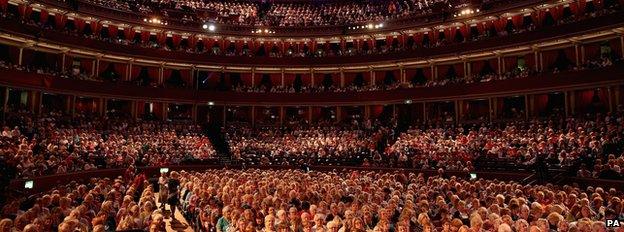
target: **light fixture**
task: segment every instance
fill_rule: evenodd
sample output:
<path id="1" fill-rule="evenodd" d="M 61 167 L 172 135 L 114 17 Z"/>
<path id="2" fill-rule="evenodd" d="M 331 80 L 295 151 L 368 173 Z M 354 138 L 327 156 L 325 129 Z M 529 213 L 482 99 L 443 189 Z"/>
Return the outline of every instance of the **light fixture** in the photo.
<path id="1" fill-rule="evenodd" d="M 210 101 L 209 100 L 208 105 L 212 106 L 213 104 L 214 106 L 214 102 Z"/>
<path id="2" fill-rule="evenodd" d="M 209 25 L 208 28 L 209 31 L 215 31 L 216 27 L 213 25 Z"/>
<path id="3" fill-rule="evenodd" d="M 205 24 L 201 27 L 204 29 L 208 29 L 208 25 L 206 24 Z"/>

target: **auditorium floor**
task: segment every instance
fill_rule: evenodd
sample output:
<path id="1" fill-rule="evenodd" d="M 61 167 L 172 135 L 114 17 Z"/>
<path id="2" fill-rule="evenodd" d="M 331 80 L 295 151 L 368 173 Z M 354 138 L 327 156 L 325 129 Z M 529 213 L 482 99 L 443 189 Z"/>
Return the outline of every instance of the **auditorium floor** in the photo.
<path id="1" fill-rule="evenodd" d="M 173 218 L 169 218 L 164 220 L 166 224 L 166 231 L 169 232 L 191 232 L 195 231 L 193 229 L 180 212 L 179 208 L 175 214 Z M 160 206 L 160 203 L 158 197 L 156 197 L 156 205 Z M 166 205 L 165 208 L 166 211 L 170 212 L 170 208 L 169 205 Z M 174 218 L 178 220 L 175 223 L 172 219 Z M 155 196 L 158 196 L 157 192 Z"/>

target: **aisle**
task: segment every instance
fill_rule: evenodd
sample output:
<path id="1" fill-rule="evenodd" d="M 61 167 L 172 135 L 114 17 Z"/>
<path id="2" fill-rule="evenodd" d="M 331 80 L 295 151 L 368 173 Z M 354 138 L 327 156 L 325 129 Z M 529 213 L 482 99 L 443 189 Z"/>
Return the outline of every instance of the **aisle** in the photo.
<path id="1" fill-rule="evenodd" d="M 166 231 L 169 232 L 195 232 L 180 212 L 179 208 L 178 210 L 177 208 L 175 215 L 173 215 L 173 218 L 177 219 L 177 222 L 173 223 L 172 217 L 169 218 L 164 220 L 166 224 Z M 165 211 L 166 211 L 170 212 L 170 208 L 168 204 L 165 207 Z M 156 202 L 156 206 L 160 206 L 160 201 L 159 203 L 158 198 L 157 196 Z M 158 196 L 158 194 L 157 193 L 154 195 Z"/>

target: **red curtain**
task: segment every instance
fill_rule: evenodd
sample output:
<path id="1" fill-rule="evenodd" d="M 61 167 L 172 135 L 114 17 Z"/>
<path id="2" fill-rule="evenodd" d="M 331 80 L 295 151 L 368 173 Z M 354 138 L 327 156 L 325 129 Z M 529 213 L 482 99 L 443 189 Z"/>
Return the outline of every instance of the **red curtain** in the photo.
<path id="1" fill-rule="evenodd" d="M 292 73 L 285 73 L 284 76 L 285 74 L 284 78 L 284 82 L 285 86 L 292 86 L 296 77 L 296 74 Z"/>
<path id="2" fill-rule="evenodd" d="M 535 113 L 539 114 L 545 111 L 549 101 L 549 96 L 546 94 L 539 94 L 541 95 L 536 95 L 534 99 L 535 101 L 535 106 L 534 104 L 535 109 Z"/>
<path id="3" fill-rule="evenodd" d="M 242 73 L 240 74 L 242 83 L 246 86 L 252 86 L 251 73 Z"/>

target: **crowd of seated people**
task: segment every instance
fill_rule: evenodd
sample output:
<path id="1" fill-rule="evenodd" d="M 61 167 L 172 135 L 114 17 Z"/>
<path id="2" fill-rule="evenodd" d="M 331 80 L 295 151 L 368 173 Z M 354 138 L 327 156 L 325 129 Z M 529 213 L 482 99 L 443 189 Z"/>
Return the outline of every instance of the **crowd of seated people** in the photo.
<path id="1" fill-rule="evenodd" d="M 137 40 L 137 38 L 127 38 L 125 36 L 112 35 L 107 32 L 105 36 L 101 33 L 96 33 L 90 30 L 79 32 L 75 26 L 61 29 L 70 34 L 117 44 L 129 45 L 173 51 L 177 51 L 193 53 L 203 53 L 211 55 L 241 56 L 260 57 L 264 56 L 277 57 L 313 57 L 346 56 L 391 53 L 422 48 L 438 47 L 453 44 L 480 40 L 495 37 L 507 36 L 534 30 L 538 28 L 533 22 L 526 25 L 508 26 L 503 29 L 492 28 L 480 34 L 475 34 L 456 36 L 456 38 L 440 38 L 434 41 L 428 38 L 423 40 L 421 45 L 410 39 L 404 44 L 395 43 L 387 44 L 378 44 L 374 46 L 365 46 L 360 49 L 356 49 L 352 47 L 342 48 L 320 49 L 313 51 L 308 48 L 304 48 L 299 51 L 295 51 L 293 47 L 282 51 L 276 48 L 272 49 L 271 52 L 259 51 L 253 52 L 248 48 L 244 48 L 240 51 L 231 47 L 221 47 L 218 45 L 211 47 L 199 46 L 191 47 L 188 42 L 181 43 L 177 46 L 170 42 L 160 43 L 155 40 L 145 41 Z M 242 8 L 251 3 L 245 2 L 210 2 L 204 4 L 213 5 L 218 5 L 227 11 L 237 11 L 236 9 Z M 552 22 L 550 26 L 555 25 L 572 23 L 581 20 L 587 17 L 577 17 L 573 14 Z M 613 7 L 600 10 L 596 10 L 585 16 L 594 17 L 612 13 L 618 11 L 618 8 Z M 27 24 L 41 27 L 49 30 L 54 29 L 56 25 L 49 23 L 36 22 L 31 19 L 22 21 Z M 3 12 L 2 17 L 16 18 L 9 12 Z M 297 21 L 306 17 L 296 14 Z M 331 4 L 321 6 L 334 9 Z M 335 10 L 342 12 L 351 12 L 348 10 L 341 10 L 336 8 Z M 114 4 L 120 1 L 105 1 Z M 229 6 L 231 4 L 236 5 L 243 4 L 237 7 Z M 377 4 L 372 4 L 376 7 L 384 6 Z M 162 1 L 164 3 L 169 4 L 172 2 Z M 429 5 L 433 1 L 426 1 Z M 550 22 L 548 19 L 543 22 Z M 38 37 L 41 33 L 36 33 Z M 407 2 L 412 0 L 403 0 Z"/>
<path id="2" fill-rule="evenodd" d="M 334 165 L 333 163 L 338 162 L 343 164 L 360 165 L 362 160 L 376 157 L 380 159 L 379 146 L 383 146 L 388 135 L 392 129 L 377 121 L 366 120 L 364 123 L 360 124 L 355 121 L 349 124 L 341 125 L 335 125 L 328 123 L 318 123 L 314 125 L 300 124 L 284 127 L 269 127 L 251 128 L 234 124 L 227 131 L 227 136 L 233 156 L 245 163 L 268 165 L 274 165 L 325 164 Z"/>
<path id="3" fill-rule="evenodd" d="M 190 160 L 206 160 L 213 158 L 215 151 L 207 137 L 203 135 L 198 125 L 186 122 L 169 122 L 169 123 L 128 119 L 127 115 L 123 117 L 104 117 L 82 114 L 72 116 L 62 113 L 53 111 L 40 116 L 36 116 L 26 110 L 16 110 L 6 114 L 6 124 L 0 137 L 2 158 L 4 163 L 12 167 L 15 177 L 29 177 L 108 168 L 123 168 L 133 164 L 143 166 L 153 166 L 177 164 Z"/>
<path id="4" fill-rule="evenodd" d="M 57 186 L 52 190 L 38 195 L 24 196 L 14 199 L 3 207 L 2 214 L 4 219 L 0 221 L 0 231 L 20 231 L 29 232 L 50 231 L 69 232 L 78 231 L 85 232 L 90 231 L 97 232 L 137 230 L 158 232 L 165 231 L 165 224 L 164 219 L 166 213 L 158 208 L 156 194 L 153 187 L 147 183 L 145 175 L 134 173 L 134 169 L 130 168 L 124 175 L 114 179 L 92 179 L 87 183 L 79 183 L 73 182 L 63 186 Z"/>
<path id="5" fill-rule="evenodd" d="M 569 174 L 584 177 L 607 179 L 622 179 L 624 175 L 624 143 L 621 123 L 624 119 L 624 110 L 620 106 L 615 112 L 604 114 L 591 114 L 574 117 L 555 116 L 544 120 L 523 120 L 494 122 L 488 123 L 483 120 L 472 124 L 456 125 L 452 116 L 438 121 L 432 118 L 429 123 L 400 128 L 397 121 L 357 120 L 341 124 L 331 123 L 289 123 L 280 127 L 264 125 L 254 127 L 233 123 L 226 129 L 225 138 L 234 160 L 244 165 L 334 165 L 400 167 L 419 169 L 442 169 L 472 172 L 482 160 L 500 161 L 530 170 L 539 162 L 546 163 L 549 167 L 566 170 L 579 170 Z M 0 136 L 0 149 L 3 168 L 9 168 L 12 178 L 30 177 L 108 168 L 124 168 L 132 164 L 139 166 L 156 166 L 182 164 L 192 162 L 217 162 L 218 156 L 211 142 L 198 125 L 191 122 L 168 122 L 137 120 L 129 120 L 127 116 L 98 116 L 79 114 L 72 116 L 54 111 L 37 116 L 26 110 L 13 110 L 5 113 L 5 123 Z"/>
<path id="6" fill-rule="evenodd" d="M 169 212 L 159 205 L 167 202 L 174 213 L 178 206 L 194 231 L 230 232 L 235 231 L 255 232 L 280 231 L 385 231 L 423 231 L 464 232 L 473 231 L 526 232 L 559 231 L 607 232 L 606 219 L 621 219 L 624 215 L 623 195 L 618 190 L 592 186 L 583 189 L 572 186 L 540 185 L 479 179 L 473 180 L 447 175 L 443 172 L 429 177 L 415 173 L 359 171 L 307 172 L 296 170 L 211 170 L 203 172 L 172 172 L 159 178 L 159 184 L 150 184 L 144 175 L 130 169 L 124 176 L 113 179 L 93 179 L 87 184 L 72 183 L 35 196 L 19 198 L 4 207 L 0 227 L 4 231 L 60 231 L 122 231 L 126 230 L 165 231 L 164 219 L 169 217 Z M 611 231 L 622 232 L 624 226 Z"/>
<path id="7" fill-rule="evenodd" d="M 466 6 L 470 2 L 463 0 L 397 0 L 377 2 L 341 2 L 318 4 L 302 4 L 273 2 L 233 1 L 224 2 L 218 1 L 200 1 L 178 0 L 156 1 L 124 0 L 109 1 L 89 0 L 90 3 L 127 12 L 136 12 L 146 15 L 160 14 L 167 19 L 170 14 L 180 14 L 189 21 L 193 20 L 217 22 L 227 24 L 255 26 L 276 26 L 285 27 L 308 26 L 333 26 L 350 25 L 362 23 L 384 21 L 411 16 L 431 14 L 437 8 L 456 8 Z"/>
<path id="8" fill-rule="evenodd" d="M 577 175 L 583 177 L 614 179 L 622 179 L 624 175 L 624 159 L 622 155 L 624 143 L 621 125 L 624 115 L 621 109 L 616 113 L 604 115 L 600 114 L 594 117 L 567 118 L 563 117 L 542 121 L 538 120 L 505 122 L 500 125 L 461 125 L 456 127 L 424 128 L 412 128 L 399 136 L 395 143 L 388 146 L 385 152 L 389 157 L 394 157 L 396 163 L 403 166 L 421 169 L 427 169 L 444 168 L 448 170 L 457 170 L 470 171 L 474 169 L 473 162 L 477 160 L 491 160 L 506 161 L 518 166 L 530 167 L 539 162 L 544 162 L 554 167 L 578 170 Z"/>

